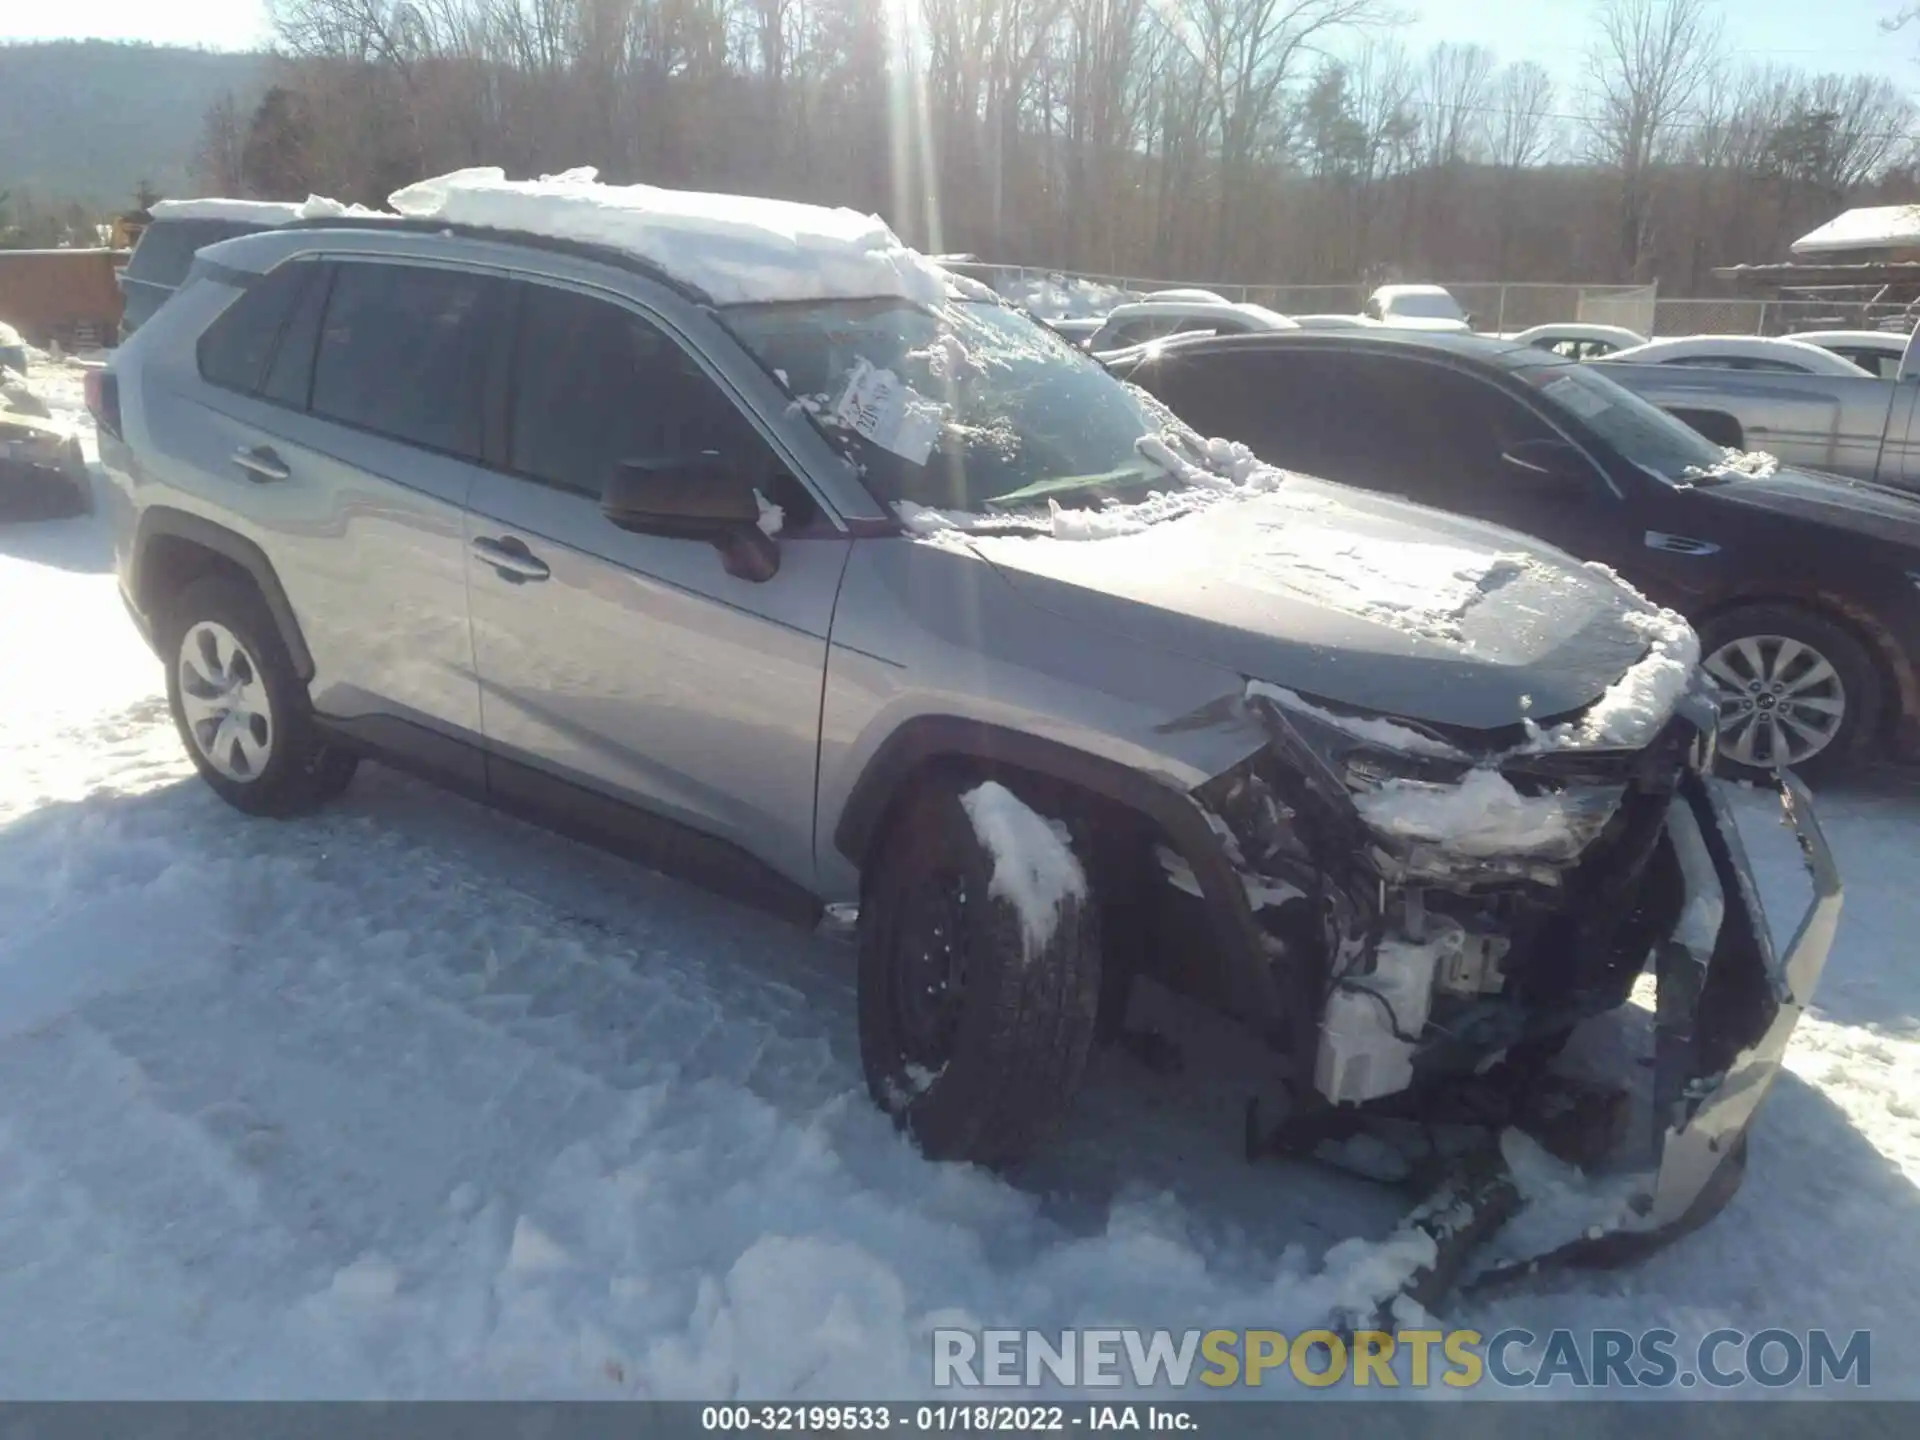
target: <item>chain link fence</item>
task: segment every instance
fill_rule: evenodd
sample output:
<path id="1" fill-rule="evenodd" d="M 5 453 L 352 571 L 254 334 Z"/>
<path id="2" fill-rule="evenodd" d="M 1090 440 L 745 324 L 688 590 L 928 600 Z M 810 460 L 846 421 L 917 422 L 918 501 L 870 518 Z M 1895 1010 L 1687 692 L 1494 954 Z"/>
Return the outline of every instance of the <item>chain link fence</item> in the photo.
<path id="1" fill-rule="evenodd" d="M 1911 329 L 1915 316 L 1907 305 L 1815 300 L 1689 299 L 1660 299 L 1655 310 L 1655 333 L 1664 337 L 1716 334 L 1783 336 L 1817 330 L 1872 330 L 1890 325 Z"/>
<path id="2" fill-rule="evenodd" d="M 1170 289 L 1207 291 L 1231 302 L 1259 304 L 1285 315 L 1359 314 L 1372 289 L 1362 284 L 1246 284 L 1076 272 L 968 261 L 957 267 L 1045 318 L 1101 316 L 1118 304 Z M 1657 287 L 1537 283 L 1441 282 L 1469 314 L 1476 329 L 1495 333 L 1512 332 L 1547 323 L 1570 321 L 1621 325 L 1650 334 L 1656 318 Z"/>

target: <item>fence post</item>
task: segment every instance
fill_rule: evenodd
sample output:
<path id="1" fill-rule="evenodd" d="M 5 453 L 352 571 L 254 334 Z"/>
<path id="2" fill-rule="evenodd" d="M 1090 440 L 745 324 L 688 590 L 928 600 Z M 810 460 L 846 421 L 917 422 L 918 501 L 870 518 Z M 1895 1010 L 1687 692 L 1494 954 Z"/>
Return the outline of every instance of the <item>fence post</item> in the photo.
<path id="1" fill-rule="evenodd" d="M 1764 336 L 1768 334 L 1767 325 L 1767 319 L 1768 301 L 1762 300 L 1759 307 L 1756 331 L 1756 336 Z"/>
<path id="2" fill-rule="evenodd" d="M 1504 334 L 1506 329 L 1505 320 L 1505 311 L 1508 286 L 1503 283 L 1499 290 L 1496 311 L 1496 323 L 1494 328 L 1495 334 Z"/>

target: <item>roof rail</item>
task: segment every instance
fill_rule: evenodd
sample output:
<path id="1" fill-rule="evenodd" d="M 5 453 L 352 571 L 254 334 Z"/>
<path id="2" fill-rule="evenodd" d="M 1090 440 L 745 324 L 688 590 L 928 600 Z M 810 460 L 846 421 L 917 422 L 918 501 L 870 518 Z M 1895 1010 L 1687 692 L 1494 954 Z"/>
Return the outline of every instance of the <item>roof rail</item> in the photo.
<path id="1" fill-rule="evenodd" d="M 301 230 L 375 230 L 422 234 L 445 234 L 556 253 L 608 264 L 652 279 L 690 300 L 711 309 L 719 308 L 706 291 L 681 279 L 655 263 L 616 247 L 500 228 L 402 216 L 348 215 L 298 220 L 277 228 L 278 233 Z"/>

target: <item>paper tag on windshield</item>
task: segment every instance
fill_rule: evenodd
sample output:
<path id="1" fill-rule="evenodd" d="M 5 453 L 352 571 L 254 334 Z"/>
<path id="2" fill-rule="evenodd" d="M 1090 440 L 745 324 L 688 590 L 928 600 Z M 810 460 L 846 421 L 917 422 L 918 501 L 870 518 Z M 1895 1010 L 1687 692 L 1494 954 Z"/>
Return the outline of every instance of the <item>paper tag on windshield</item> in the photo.
<path id="1" fill-rule="evenodd" d="M 863 358 L 857 360 L 846 389 L 833 408 L 836 422 L 916 465 L 925 465 L 939 433 L 938 407 L 927 401 L 890 370 L 879 369 Z"/>
<path id="2" fill-rule="evenodd" d="M 1573 376 L 1564 376 L 1542 387 L 1542 393 L 1551 396 L 1583 418 L 1591 418 L 1604 412 L 1610 407 L 1610 402 L 1604 394 L 1597 393 L 1580 383 Z"/>

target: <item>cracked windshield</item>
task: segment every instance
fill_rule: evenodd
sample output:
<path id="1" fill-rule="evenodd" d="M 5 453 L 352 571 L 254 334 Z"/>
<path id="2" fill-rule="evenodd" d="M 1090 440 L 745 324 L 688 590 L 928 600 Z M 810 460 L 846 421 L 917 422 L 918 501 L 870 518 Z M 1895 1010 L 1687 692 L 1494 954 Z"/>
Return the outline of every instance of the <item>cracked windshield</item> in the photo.
<path id="1" fill-rule="evenodd" d="M 1089 505 L 1115 494 L 1177 484 L 1136 449 L 1138 440 L 1176 425 L 1151 402 L 1016 313 L 988 303 L 952 302 L 935 312 L 899 299 L 843 301 L 735 307 L 727 315 L 736 332 L 861 469 L 866 484 L 881 500 L 961 511 L 1012 511 L 1046 504 Z"/>

